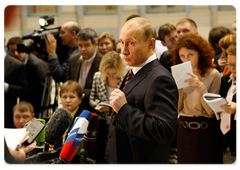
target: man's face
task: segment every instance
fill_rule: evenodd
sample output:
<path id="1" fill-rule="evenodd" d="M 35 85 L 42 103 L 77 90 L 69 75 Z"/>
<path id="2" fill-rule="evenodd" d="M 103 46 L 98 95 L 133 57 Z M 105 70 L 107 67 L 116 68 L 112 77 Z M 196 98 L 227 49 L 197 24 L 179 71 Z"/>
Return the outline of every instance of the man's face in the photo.
<path id="1" fill-rule="evenodd" d="M 149 56 L 148 55 L 149 50 L 148 49 L 149 47 L 149 43 L 144 41 L 143 37 L 141 35 L 141 31 L 139 27 L 135 25 L 124 25 L 122 29 L 121 30 L 120 35 L 121 49 L 122 51 L 121 52 L 125 61 L 126 65 L 133 67 L 139 66 L 142 63 L 147 60 Z"/>
<path id="2" fill-rule="evenodd" d="M 177 39 L 177 34 L 175 29 L 173 32 L 172 30 L 169 34 L 165 35 L 164 39 L 165 41 L 164 40 L 164 45 L 168 47 L 169 51 L 170 50 L 175 46 Z"/>
<path id="3" fill-rule="evenodd" d="M 75 38 L 73 34 L 69 31 L 69 26 L 64 26 L 64 24 L 61 28 L 59 36 L 61 38 L 62 44 L 63 45 L 69 46 L 71 44 L 72 38 Z"/>
<path id="4" fill-rule="evenodd" d="M 19 110 L 15 110 L 13 116 L 13 118 L 14 124 L 16 128 L 23 128 L 25 124 L 34 118 L 34 113 L 32 114 L 31 115 L 30 111 L 28 111 L 20 112 Z"/>
<path id="5" fill-rule="evenodd" d="M 8 48 L 10 55 L 17 59 L 21 61 L 23 60 L 26 54 L 25 52 L 21 53 L 17 51 L 17 44 L 11 44 L 13 45 L 9 45 Z"/>
<path id="6" fill-rule="evenodd" d="M 189 32 L 194 33 L 195 33 L 191 26 L 192 25 L 188 22 L 183 22 L 185 23 L 179 23 L 176 27 L 177 35 L 177 39 L 178 39 L 183 35 L 187 33 L 191 33 Z"/>
<path id="7" fill-rule="evenodd" d="M 87 39 L 89 40 L 78 40 L 78 47 L 80 52 L 83 57 L 83 59 L 87 60 L 91 58 L 95 52 L 97 44 L 97 43 L 96 41 L 93 45 L 91 39 Z"/>

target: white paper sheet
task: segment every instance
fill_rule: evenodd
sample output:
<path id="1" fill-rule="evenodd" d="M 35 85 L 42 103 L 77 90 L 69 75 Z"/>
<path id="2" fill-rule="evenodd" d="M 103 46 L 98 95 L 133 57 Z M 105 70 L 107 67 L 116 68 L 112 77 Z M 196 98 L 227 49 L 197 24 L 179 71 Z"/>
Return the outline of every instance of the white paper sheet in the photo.
<path id="1" fill-rule="evenodd" d="M 189 86 L 187 81 L 187 83 L 183 82 L 187 79 L 191 78 L 191 76 L 186 73 L 190 72 L 188 73 L 193 73 L 192 68 L 191 62 L 189 61 L 187 61 L 187 62 L 176 65 L 171 67 L 172 74 L 174 78 L 178 88 L 179 89 Z"/>

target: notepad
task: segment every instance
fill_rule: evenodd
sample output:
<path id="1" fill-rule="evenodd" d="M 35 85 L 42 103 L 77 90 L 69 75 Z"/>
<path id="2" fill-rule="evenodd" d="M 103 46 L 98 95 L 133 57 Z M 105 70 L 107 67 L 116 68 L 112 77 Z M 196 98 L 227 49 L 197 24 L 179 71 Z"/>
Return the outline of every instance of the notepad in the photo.
<path id="1" fill-rule="evenodd" d="M 222 97 L 218 94 L 210 93 L 205 93 L 203 96 L 204 101 L 209 105 L 209 108 L 210 106 L 212 110 L 217 113 L 218 112 L 223 112 L 226 111 L 219 106 L 223 104 L 227 105 L 229 104 L 226 99 Z"/>
<path id="2" fill-rule="evenodd" d="M 4 128 L 4 135 L 7 146 L 13 150 L 15 150 L 18 144 L 20 144 L 24 142 L 27 138 L 23 139 L 23 138 L 27 132 L 26 129 L 27 128 Z"/>
<path id="3" fill-rule="evenodd" d="M 186 73 L 190 72 L 188 73 L 193 73 L 192 68 L 191 62 L 189 61 L 187 61 L 187 62 L 176 65 L 171 67 L 172 74 L 178 88 L 179 89 L 189 86 L 188 82 L 185 83 L 184 81 L 187 79 L 191 78 L 191 76 Z"/>

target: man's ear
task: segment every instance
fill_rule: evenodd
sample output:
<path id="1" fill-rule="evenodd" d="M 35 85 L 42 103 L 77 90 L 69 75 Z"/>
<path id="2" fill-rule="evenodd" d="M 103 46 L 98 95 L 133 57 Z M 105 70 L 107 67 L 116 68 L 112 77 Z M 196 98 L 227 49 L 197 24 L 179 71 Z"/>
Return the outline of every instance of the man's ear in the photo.
<path id="1" fill-rule="evenodd" d="M 163 41 L 161 41 L 161 42 L 163 46 L 167 46 L 165 42 Z"/>
<path id="2" fill-rule="evenodd" d="M 95 48 L 96 47 L 98 46 L 98 42 L 97 40 L 94 44 Z"/>
<path id="3" fill-rule="evenodd" d="M 150 49 L 154 50 L 155 44 L 155 40 L 156 42 L 155 38 L 150 38 L 149 43 L 149 49 Z"/>
<path id="4" fill-rule="evenodd" d="M 72 31 L 71 33 L 76 39 L 76 31 Z"/>
<path id="5" fill-rule="evenodd" d="M 34 114 L 33 112 L 32 117 L 35 118 L 35 113 Z"/>

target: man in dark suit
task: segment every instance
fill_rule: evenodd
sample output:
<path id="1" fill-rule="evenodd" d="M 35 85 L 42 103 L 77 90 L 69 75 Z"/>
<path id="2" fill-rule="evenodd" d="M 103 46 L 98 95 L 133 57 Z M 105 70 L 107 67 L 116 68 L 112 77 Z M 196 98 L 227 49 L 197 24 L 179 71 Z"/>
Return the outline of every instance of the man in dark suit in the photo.
<path id="1" fill-rule="evenodd" d="M 154 52 L 156 33 L 155 27 L 146 19 L 139 17 L 127 21 L 121 30 L 120 35 L 120 40 L 122 44 L 122 53 L 126 64 L 132 67 L 133 77 L 130 79 L 128 75 L 124 79 L 120 89 L 116 89 L 111 93 L 110 104 L 115 112 L 112 117 L 109 127 L 109 136 L 107 144 L 105 159 L 109 163 L 168 163 L 169 159 L 169 146 L 175 135 L 177 126 L 177 117 L 178 91 L 174 80 L 168 70 L 161 66 Z"/>
<path id="2" fill-rule="evenodd" d="M 4 65 L 4 126 L 5 128 L 9 128 L 12 126 L 13 122 L 13 110 L 12 110 L 14 106 L 17 102 L 17 97 L 21 97 L 25 92 L 26 88 L 26 76 L 25 67 L 23 63 L 22 63 L 18 60 L 12 57 L 8 54 L 5 54 Z"/>
<path id="3" fill-rule="evenodd" d="M 90 111 L 96 111 L 90 106 L 89 102 L 89 99 L 94 73 L 98 71 L 99 69 L 99 65 L 102 58 L 102 56 L 97 50 L 97 42 L 98 38 L 96 32 L 91 28 L 85 28 L 80 31 L 76 36 L 80 53 L 81 54 L 76 54 L 71 56 L 69 60 L 69 64 L 67 74 L 67 80 L 73 80 L 78 82 L 83 90 L 84 96 L 82 103 L 85 109 L 89 110 Z"/>
<path id="4" fill-rule="evenodd" d="M 25 64 L 26 72 L 26 82 L 27 80 L 26 90 L 25 94 L 21 97 L 21 101 L 27 101 L 31 103 L 33 105 L 34 109 L 35 117 L 39 119 L 39 114 L 41 107 L 41 102 L 45 83 L 45 79 L 49 70 L 46 64 L 40 59 L 33 54 L 27 54 L 26 52 L 26 48 L 23 43 L 23 40 L 19 37 L 13 37 L 9 39 L 7 46 L 9 50 L 10 55 L 15 58 L 19 60 L 23 63 Z"/>

